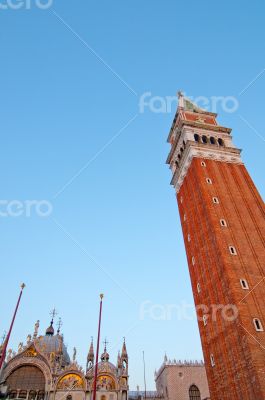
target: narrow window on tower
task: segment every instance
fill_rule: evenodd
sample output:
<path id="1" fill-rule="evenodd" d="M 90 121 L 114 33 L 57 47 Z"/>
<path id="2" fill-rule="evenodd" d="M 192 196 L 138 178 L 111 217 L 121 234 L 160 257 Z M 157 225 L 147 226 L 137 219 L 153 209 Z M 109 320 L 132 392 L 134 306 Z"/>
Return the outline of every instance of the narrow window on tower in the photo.
<path id="1" fill-rule="evenodd" d="M 256 331 L 260 332 L 264 331 L 263 327 L 260 320 L 258 318 L 254 318 L 253 321 Z"/>
<path id="2" fill-rule="evenodd" d="M 182 205 L 183 202 L 183 197 L 181 195 L 180 201 Z"/>
<path id="3" fill-rule="evenodd" d="M 190 234 L 188 234 L 188 242 L 192 241 L 191 240 Z"/>
<path id="4" fill-rule="evenodd" d="M 195 257 L 193 255 L 192 260 L 192 265 L 195 265 Z"/>
<path id="5" fill-rule="evenodd" d="M 213 354 L 210 355 L 211 366 L 214 367 L 215 366 L 215 362 Z"/>
<path id="6" fill-rule="evenodd" d="M 183 217 L 184 221 L 186 221 L 186 215 L 185 213 Z"/>
<path id="7" fill-rule="evenodd" d="M 240 281 L 242 289 L 247 290 L 249 289 L 248 283 L 246 279 L 240 279 Z"/>
<path id="8" fill-rule="evenodd" d="M 206 163 L 203 161 L 202 160 L 201 165 L 202 167 L 206 167 Z"/>
<path id="9" fill-rule="evenodd" d="M 194 134 L 194 140 L 197 142 L 199 142 L 200 138 L 198 134 Z"/>
<path id="10" fill-rule="evenodd" d="M 206 178 L 206 181 L 208 184 L 212 184 L 212 180 L 210 178 Z"/>
<path id="11" fill-rule="evenodd" d="M 197 283 L 197 292 L 200 293 L 201 292 L 201 288 L 199 283 Z"/>
<path id="12" fill-rule="evenodd" d="M 213 197 L 213 203 L 218 204 L 219 204 L 219 199 L 217 197 Z"/>
<path id="13" fill-rule="evenodd" d="M 227 224 L 225 219 L 220 219 L 220 223 L 222 227 L 227 227 Z"/>
<path id="14" fill-rule="evenodd" d="M 230 254 L 235 255 L 237 255 L 237 252 L 235 247 L 233 246 L 229 246 L 229 248 Z"/>
<path id="15" fill-rule="evenodd" d="M 203 321 L 205 327 L 207 324 L 207 316 L 205 315 L 203 315 Z"/>

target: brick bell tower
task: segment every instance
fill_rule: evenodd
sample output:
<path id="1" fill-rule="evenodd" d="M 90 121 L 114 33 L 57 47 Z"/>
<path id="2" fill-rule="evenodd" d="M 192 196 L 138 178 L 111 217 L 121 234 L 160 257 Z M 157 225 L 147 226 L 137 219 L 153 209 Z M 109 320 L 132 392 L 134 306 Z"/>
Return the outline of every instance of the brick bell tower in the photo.
<path id="1" fill-rule="evenodd" d="M 265 248 L 264 243 L 265 233 L 264 204 L 241 159 L 239 150 L 232 144 L 231 129 L 218 125 L 215 114 L 201 109 L 179 93 L 179 105 L 168 138 L 171 148 L 167 161 L 173 174 L 171 183 L 176 191 L 194 298 L 197 309 L 198 321 L 211 397 L 211 400 L 265 400 Z"/>

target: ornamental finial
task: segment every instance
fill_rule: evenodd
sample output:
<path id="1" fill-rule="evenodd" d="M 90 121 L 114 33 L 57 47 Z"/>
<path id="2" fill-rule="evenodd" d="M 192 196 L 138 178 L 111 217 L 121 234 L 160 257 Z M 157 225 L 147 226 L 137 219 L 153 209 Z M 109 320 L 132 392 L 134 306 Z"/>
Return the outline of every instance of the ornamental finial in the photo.
<path id="1" fill-rule="evenodd" d="M 108 351 L 107 350 L 107 345 L 109 344 L 106 338 L 105 339 L 103 343 L 104 345 L 104 352 Z"/>
<path id="2" fill-rule="evenodd" d="M 59 335 L 61 328 L 63 324 L 61 317 L 60 317 L 57 324 L 57 329 L 58 327 L 57 331 L 57 335 Z"/>
<path id="3" fill-rule="evenodd" d="M 39 326 L 40 321 L 38 320 L 37 320 L 34 327 L 33 339 L 36 339 L 38 335 L 38 331 L 40 324 Z"/>
<path id="4" fill-rule="evenodd" d="M 184 108 L 184 95 L 182 91 L 180 89 L 177 94 L 178 94 L 178 100 L 179 98 L 178 102 L 178 106 L 182 108 Z"/>
<path id="5" fill-rule="evenodd" d="M 180 89 L 177 93 L 178 97 L 179 98 L 184 96 L 182 91 Z"/>
<path id="6" fill-rule="evenodd" d="M 76 360 L 76 357 L 77 351 L 75 346 L 73 349 L 73 362 L 77 361 Z"/>

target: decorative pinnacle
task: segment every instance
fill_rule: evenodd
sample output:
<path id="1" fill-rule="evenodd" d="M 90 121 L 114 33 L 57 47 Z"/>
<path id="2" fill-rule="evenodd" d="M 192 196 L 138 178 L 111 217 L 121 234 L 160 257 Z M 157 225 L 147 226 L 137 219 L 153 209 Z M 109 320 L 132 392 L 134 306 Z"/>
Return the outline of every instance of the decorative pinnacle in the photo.
<path id="1" fill-rule="evenodd" d="M 104 298 L 104 294 L 102 292 L 100 295 L 100 299 L 102 300 Z"/>
<path id="2" fill-rule="evenodd" d="M 22 291 L 26 286 L 25 283 L 22 283 L 20 286 Z"/>
<path id="3" fill-rule="evenodd" d="M 103 343 L 104 345 L 104 349 L 105 353 L 107 349 L 107 344 L 108 346 L 109 342 L 108 343 L 106 337 Z"/>
<path id="4" fill-rule="evenodd" d="M 61 317 L 60 317 L 57 324 L 58 329 L 57 330 L 57 334 L 61 333 L 60 332 L 61 326 L 62 328 L 63 323 L 61 319 Z"/>
<path id="5" fill-rule="evenodd" d="M 177 94 L 179 98 L 182 97 L 183 97 L 183 93 L 180 89 L 177 93 Z"/>
<path id="6" fill-rule="evenodd" d="M 54 307 L 53 309 L 50 313 L 51 318 L 52 316 L 52 321 L 53 321 L 55 317 L 58 313 Z"/>

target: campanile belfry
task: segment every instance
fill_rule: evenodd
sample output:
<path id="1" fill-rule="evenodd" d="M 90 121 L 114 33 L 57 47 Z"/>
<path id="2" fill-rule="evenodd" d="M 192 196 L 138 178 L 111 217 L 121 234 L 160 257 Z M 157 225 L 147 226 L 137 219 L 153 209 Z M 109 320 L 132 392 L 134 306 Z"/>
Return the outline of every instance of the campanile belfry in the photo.
<path id="1" fill-rule="evenodd" d="M 171 148 L 167 161 L 173 173 L 172 182 L 176 192 L 194 298 L 197 309 L 198 321 L 211 397 L 211 400 L 265 400 L 265 238 L 265 211 L 263 202 L 241 159 L 240 151 L 232 142 L 231 129 L 219 125 L 216 120 L 217 114 L 202 110 L 180 93 L 178 108 L 168 138 Z"/>

